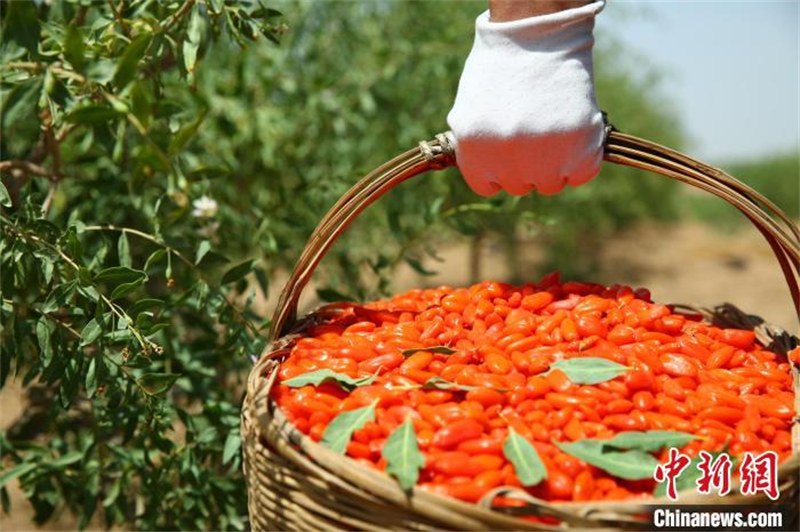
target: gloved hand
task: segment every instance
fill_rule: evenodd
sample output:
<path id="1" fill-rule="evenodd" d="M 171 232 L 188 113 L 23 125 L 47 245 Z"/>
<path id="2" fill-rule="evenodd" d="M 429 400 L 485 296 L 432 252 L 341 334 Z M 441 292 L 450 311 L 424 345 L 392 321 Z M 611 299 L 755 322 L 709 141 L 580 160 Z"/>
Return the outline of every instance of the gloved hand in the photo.
<path id="1" fill-rule="evenodd" d="M 574 186 L 588 182 L 599 172 L 604 134 L 604 124 L 594 96 L 592 56 L 594 17 L 604 6 L 604 0 L 598 0 L 591 3 L 559 12 L 506 22 L 490 22 L 488 10 L 477 18 L 475 41 L 462 73 L 455 102 L 447 120 L 456 140 L 456 159 L 464 178 L 474 191 L 482 195 L 491 195 L 502 189 L 513 195 L 522 195 L 534 190 L 547 195 L 558 193 L 567 183 Z"/>

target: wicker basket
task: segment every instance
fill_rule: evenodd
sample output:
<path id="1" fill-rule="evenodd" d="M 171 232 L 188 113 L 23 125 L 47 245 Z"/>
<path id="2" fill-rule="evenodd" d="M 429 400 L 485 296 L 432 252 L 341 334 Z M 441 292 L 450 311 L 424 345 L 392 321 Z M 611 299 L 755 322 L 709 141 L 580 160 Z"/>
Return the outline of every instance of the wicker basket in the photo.
<path id="1" fill-rule="evenodd" d="M 509 509 L 492 508 L 492 499 L 500 494 L 513 496 L 515 491 L 500 488 L 487 495 L 479 504 L 472 504 L 414 489 L 407 495 L 392 478 L 322 447 L 295 429 L 268 397 L 280 359 L 287 354 L 305 327 L 331 319 L 339 310 L 331 305 L 298 320 L 296 316 L 299 296 L 316 267 L 333 242 L 363 209 L 401 182 L 428 170 L 445 168 L 455 164 L 450 135 L 441 133 L 435 139 L 392 159 L 363 178 L 334 205 L 313 232 L 281 296 L 273 318 L 269 344 L 249 376 L 242 414 L 242 430 L 250 523 L 254 530 L 505 530 L 624 529 L 648 528 L 648 504 L 669 504 L 668 500 L 641 502 L 616 501 L 554 504 L 527 497 L 527 506 L 513 509 L 513 513 L 556 517 L 562 526 L 539 525 L 516 518 Z M 796 308 L 800 316 L 798 277 L 800 270 L 800 230 L 767 199 L 723 172 L 665 147 L 611 130 L 605 142 L 605 160 L 650 171 L 698 187 L 733 204 L 761 231 L 773 250 L 784 273 Z M 800 344 L 797 338 L 727 304 L 711 310 L 679 306 L 679 310 L 700 314 L 716 324 L 756 330 L 759 342 L 782 354 Z M 800 426 L 796 415 L 792 430 L 792 456 L 779 468 L 780 504 L 786 504 L 795 520 L 798 514 L 800 455 Z M 690 490 L 680 495 L 681 504 L 693 503 L 734 505 L 770 502 L 764 498 L 740 496 L 735 485 L 727 497 L 700 496 Z M 800 375 L 793 365 L 796 413 L 800 412 Z"/>

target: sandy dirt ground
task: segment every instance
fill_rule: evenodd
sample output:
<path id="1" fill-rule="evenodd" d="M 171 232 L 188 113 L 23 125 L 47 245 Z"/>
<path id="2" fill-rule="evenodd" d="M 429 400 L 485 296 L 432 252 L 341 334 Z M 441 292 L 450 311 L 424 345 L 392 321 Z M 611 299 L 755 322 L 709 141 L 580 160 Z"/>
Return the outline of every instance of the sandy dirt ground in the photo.
<path id="1" fill-rule="evenodd" d="M 620 234 L 596 250 L 600 257 L 598 271 L 583 280 L 607 283 L 619 283 L 650 288 L 654 301 L 669 303 L 690 303 L 708 307 L 729 302 L 791 332 L 798 332 L 798 324 L 788 289 L 779 265 L 767 243 L 757 231 L 748 227 L 732 232 L 720 232 L 700 222 L 689 222 L 676 225 L 646 224 Z M 399 269 L 395 284 L 398 291 L 414 287 L 444 284 L 459 285 L 469 284 L 469 250 L 467 246 L 457 246 L 438 253 L 445 261 L 426 263 L 426 267 L 439 273 L 434 277 L 421 276 L 407 267 Z M 487 242 L 482 249 L 482 279 L 502 281 L 508 277 L 508 270 L 502 258 L 502 251 L 497 243 Z M 519 244 L 522 278 L 535 280 L 547 272 L 541 268 L 542 252 L 535 240 Z"/>
<path id="2" fill-rule="evenodd" d="M 646 225 L 630 230 L 597 250 L 601 259 L 597 275 L 592 280 L 603 282 L 617 282 L 650 288 L 654 299 L 661 302 L 686 303 L 709 305 L 730 302 L 794 333 L 798 332 L 797 321 L 781 271 L 768 246 L 757 232 L 748 228 L 732 233 L 721 233 L 701 223 L 685 223 L 678 225 Z M 426 265 L 440 273 L 433 277 L 421 277 L 409 268 L 403 268 L 397 273 L 395 285 L 397 290 L 443 284 L 460 285 L 469 284 L 469 246 L 460 245 L 444 250 L 439 254 L 445 262 Z M 0 531 L 35 530 L 31 510 L 15 483 L 11 484 L 12 514 L 0 516 Z M 19 415 L 24 407 L 20 388 L 13 383 L 0 393 L 0 430 L 7 428 Z M 483 278 L 503 281 L 508 274 L 499 247 L 489 241 L 482 250 Z M 521 263 L 523 272 L 531 271 L 530 278 L 535 280 L 542 272 L 539 265 L 541 254 L 536 242 L 526 242 L 522 247 Z M 77 522 L 65 512 L 47 525 L 44 530 L 73 530 Z M 271 300 L 262 305 L 268 309 Z M 100 528 L 100 522 L 95 522 L 94 527 Z"/>

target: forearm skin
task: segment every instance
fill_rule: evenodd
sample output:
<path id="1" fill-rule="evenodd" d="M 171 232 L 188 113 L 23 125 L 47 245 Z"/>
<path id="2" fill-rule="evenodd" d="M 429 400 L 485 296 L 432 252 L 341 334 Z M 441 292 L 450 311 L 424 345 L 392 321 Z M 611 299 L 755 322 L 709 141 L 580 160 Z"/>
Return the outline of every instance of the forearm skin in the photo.
<path id="1" fill-rule="evenodd" d="M 489 0 L 490 17 L 493 22 L 502 22 L 515 20 L 552 13 L 587 4 L 590 0 Z"/>

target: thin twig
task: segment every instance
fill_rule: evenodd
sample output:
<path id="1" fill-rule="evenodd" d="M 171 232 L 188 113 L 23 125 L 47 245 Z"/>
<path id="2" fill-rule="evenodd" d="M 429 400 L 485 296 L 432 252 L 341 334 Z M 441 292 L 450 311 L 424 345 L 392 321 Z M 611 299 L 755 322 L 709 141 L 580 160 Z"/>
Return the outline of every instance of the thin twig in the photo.
<path id="1" fill-rule="evenodd" d="M 60 130 L 56 136 L 56 140 L 60 143 L 64 141 L 67 136 L 77 127 L 75 124 L 71 124 L 67 125 L 64 125 Z"/>
<path id="2" fill-rule="evenodd" d="M 53 176 L 52 172 L 41 166 L 28 161 L 18 160 L 7 160 L 5 161 L 0 161 L 0 171 L 13 170 L 20 170 L 26 173 L 44 177 L 52 178 Z"/>
<path id="3" fill-rule="evenodd" d="M 91 225 L 84 228 L 87 231 L 109 231 L 127 233 L 145 239 L 162 247 L 169 252 L 191 267 L 194 267 L 194 263 L 190 259 L 174 248 L 150 234 L 142 231 L 127 227 L 122 227 L 111 225 Z"/>
<path id="4" fill-rule="evenodd" d="M 52 160 L 52 167 L 51 180 L 46 197 L 42 205 L 41 212 L 42 217 L 46 217 L 51 207 L 58 188 L 58 181 L 62 178 L 61 167 L 60 144 L 56 137 L 53 125 L 53 120 L 52 115 L 48 111 L 44 117 L 43 124 L 43 143 L 45 148 L 50 155 Z"/>
<path id="5" fill-rule="evenodd" d="M 123 18 L 121 13 L 118 8 L 114 4 L 114 0 L 108 0 L 108 3 L 114 16 L 116 20 L 120 25 L 123 31 L 126 36 L 130 37 L 130 32 L 128 27 Z M 120 8 L 124 7 L 124 3 L 120 1 Z"/>
<path id="6" fill-rule="evenodd" d="M 193 6 L 196 0 L 186 0 L 182 6 L 164 26 L 163 28 L 163 32 L 166 33 L 171 29 L 173 25 L 179 21 Z"/>
<path id="7" fill-rule="evenodd" d="M 59 319 L 55 316 L 33 307 L 25 306 L 29 309 L 35 312 L 41 316 L 45 317 L 50 319 L 63 328 L 72 334 L 74 337 L 79 339 L 81 335 L 79 332 L 66 323 Z M 14 301 L 9 299 L 3 298 L 2 301 L 4 304 L 8 304 L 13 307 L 17 306 Z"/>
<path id="8" fill-rule="evenodd" d="M 54 180 L 50 182 L 47 194 L 41 208 L 41 216 L 44 218 L 48 214 L 51 207 L 58 188 L 58 180 Z"/>
<path id="9" fill-rule="evenodd" d="M 4 69 L 21 70 L 25 70 L 33 72 L 40 72 L 43 70 L 48 69 L 52 71 L 53 73 L 72 79 L 81 83 L 86 83 L 87 79 L 83 75 L 68 69 L 62 67 L 62 63 L 58 62 L 55 62 L 51 64 L 46 64 L 31 62 L 8 62 L 2 65 Z"/>
<path id="10" fill-rule="evenodd" d="M 43 139 L 45 147 L 50 154 L 52 159 L 52 167 L 53 165 L 52 176 L 53 180 L 57 181 L 62 178 L 61 169 L 60 144 L 56 137 L 53 127 L 52 117 L 48 111 L 44 121 L 44 137 Z"/>

